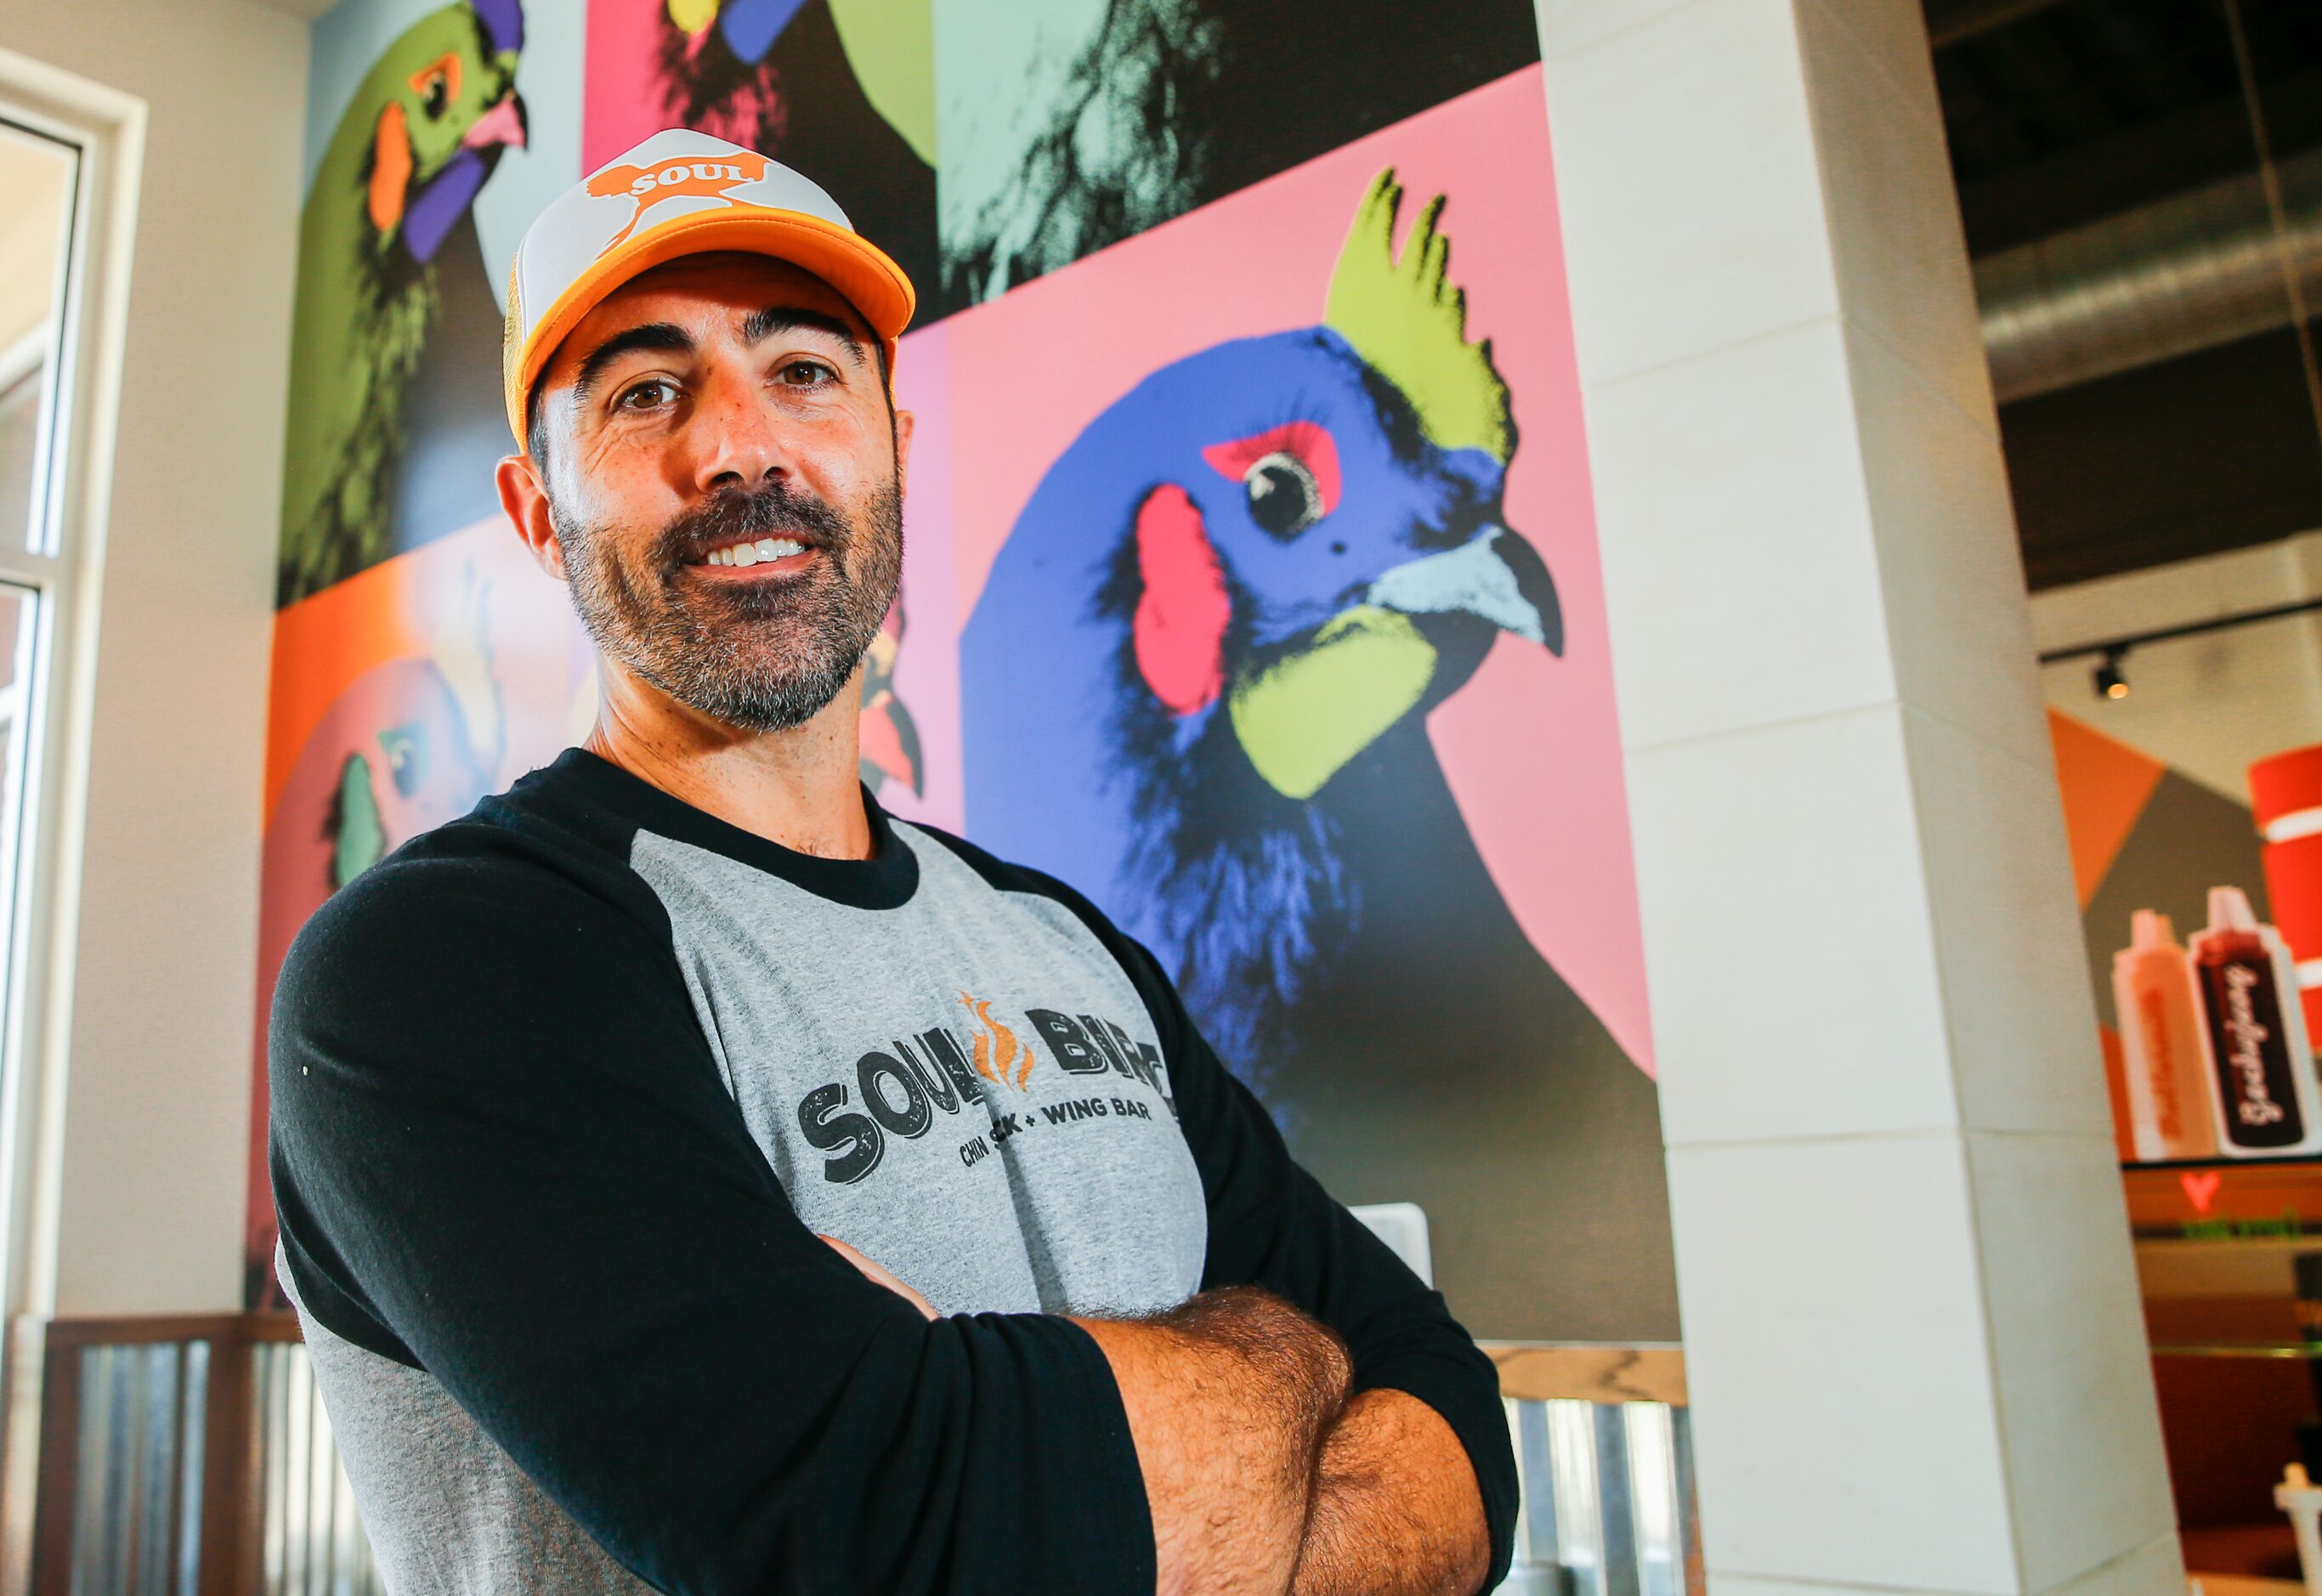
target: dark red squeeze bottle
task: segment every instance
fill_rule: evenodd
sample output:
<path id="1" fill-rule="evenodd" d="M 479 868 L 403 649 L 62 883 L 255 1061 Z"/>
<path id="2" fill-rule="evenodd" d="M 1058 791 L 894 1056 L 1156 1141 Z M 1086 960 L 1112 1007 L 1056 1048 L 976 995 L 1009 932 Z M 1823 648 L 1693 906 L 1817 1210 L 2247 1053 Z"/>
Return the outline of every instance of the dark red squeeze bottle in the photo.
<path id="1" fill-rule="evenodd" d="M 2297 969 L 2278 933 L 2258 922 L 2245 897 L 2237 888 L 2217 888 L 2209 895 L 2210 925 L 2189 941 L 2190 956 L 2202 1013 L 2204 1044 L 2217 1087 L 2218 1131 L 2224 1152 L 2237 1156 L 2276 1156 L 2310 1152 L 2322 1144 L 2322 1118 L 2300 1003 L 2295 1001 Z"/>

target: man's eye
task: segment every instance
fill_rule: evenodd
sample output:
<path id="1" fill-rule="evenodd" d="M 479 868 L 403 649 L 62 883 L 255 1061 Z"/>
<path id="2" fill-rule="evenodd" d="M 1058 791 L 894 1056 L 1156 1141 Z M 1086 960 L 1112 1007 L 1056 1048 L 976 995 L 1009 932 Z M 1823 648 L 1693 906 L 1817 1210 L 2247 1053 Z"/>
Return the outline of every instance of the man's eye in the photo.
<path id="1" fill-rule="evenodd" d="M 802 360 L 787 362 L 779 369 L 780 379 L 787 385 L 800 387 L 813 386 L 822 382 L 834 375 L 831 368 L 818 361 Z"/>
<path id="2" fill-rule="evenodd" d="M 639 383 L 624 391 L 619 401 L 621 407 L 635 409 L 652 408 L 673 400 L 675 395 L 674 385 L 657 379 Z"/>

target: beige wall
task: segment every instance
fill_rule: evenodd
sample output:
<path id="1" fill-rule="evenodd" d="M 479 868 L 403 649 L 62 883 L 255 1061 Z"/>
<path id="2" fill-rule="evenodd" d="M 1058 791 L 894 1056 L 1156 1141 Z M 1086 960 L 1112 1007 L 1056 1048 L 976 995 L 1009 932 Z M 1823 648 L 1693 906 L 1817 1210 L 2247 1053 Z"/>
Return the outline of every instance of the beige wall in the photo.
<path id="1" fill-rule="evenodd" d="M 2247 766 L 2266 754 L 2322 742 L 2322 616 L 2308 615 L 2146 646 L 2130 653 L 2123 669 L 2132 692 L 2116 702 L 2096 698 L 2088 658 L 2043 667 L 2043 687 L 2050 705 L 2150 754 L 2237 802 L 2248 803 Z M 2283 541 L 2049 590 L 2034 597 L 2032 609 L 2039 645 L 2043 652 L 2322 597 L 2322 531 Z"/>
<path id="2" fill-rule="evenodd" d="M 82 888 L 73 959 L 69 1076 L 58 1190 L 55 1311 L 76 1315 L 237 1307 L 250 1073 L 263 725 L 306 58 L 306 25 L 244 0 L 73 0 L 0 7 L 0 46 L 143 99 L 149 107 L 102 586 Z"/>

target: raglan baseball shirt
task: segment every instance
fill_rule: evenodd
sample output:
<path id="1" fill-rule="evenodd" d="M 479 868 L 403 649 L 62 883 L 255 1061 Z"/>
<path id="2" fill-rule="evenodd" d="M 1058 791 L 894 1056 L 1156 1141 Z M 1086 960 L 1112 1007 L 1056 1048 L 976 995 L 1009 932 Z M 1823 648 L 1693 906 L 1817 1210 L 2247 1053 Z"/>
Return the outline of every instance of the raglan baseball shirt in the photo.
<path id="1" fill-rule="evenodd" d="M 1266 1112 L 1206 1048 L 1154 960 L 1065 885 L 869 806 L 874 853 L 862 862 L 803 856 L 730 825 L 576 750 L 460 821 L 407 844 L 332 898 L 297 938 L 278 985 L 270 1037 L 273 1175 L 288 1287 L 376 1556 L 395 1595 L 659 1591 L 740 1596 L 992 1592 L 1142 1596 L 1155 1588 L 1152 1522 L 1117 1386 L 1094 1340 L 1064 1317 L 1150 1314 L 1219 1284 L 1259 1283 L 1317 1315 L 1348 1340 L 1359 1387 L 1403 1390 L 1444 1416 L 1473 1461 L 1491 1528 L 1495 1582 L 1510 1561 L 1516 1477 L 1494 1369 L 1430 1290 L 1291 1159 Z M 930 1323 L 817 1236 L 838 1236 L 917 1288 L 943 1317 Z"/>

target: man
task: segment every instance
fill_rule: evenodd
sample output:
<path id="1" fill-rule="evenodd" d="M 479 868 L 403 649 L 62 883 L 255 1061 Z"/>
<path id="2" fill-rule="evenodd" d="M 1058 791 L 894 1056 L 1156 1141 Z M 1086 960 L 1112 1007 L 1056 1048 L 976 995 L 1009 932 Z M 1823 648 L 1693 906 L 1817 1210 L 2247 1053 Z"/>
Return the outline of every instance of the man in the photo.
<path id="1" fill-rule="evenodd" d="M 891 370 L 911 287 L 813 184 L 705 134 L 661 132 L 551 205 L 525 239 L 512 278 L 506 360 L 510 422 L 526 451 L 498 468 L 503 505 L 544 570 L 565 583 L 602 656 L 603 706 L 590 743 L 368 871 L 315 915 L 285 965 L 272 1025 L 273 1165 L 286 1277 L 376 1552 L 398 1596 L 439 1591 L 930 1592 L 1469 1592 L 1498 1579 L 1510 1556 L 1515 1477 L 1492 1367 L 1422 1282 L 1289 1159 L 1275 1126 L 1205 1046 L 1155 962 L 1066 886 L 881 812 L 857 782 L 857 671 L 897 587 L 910 416 L 892 408 Z"/>

